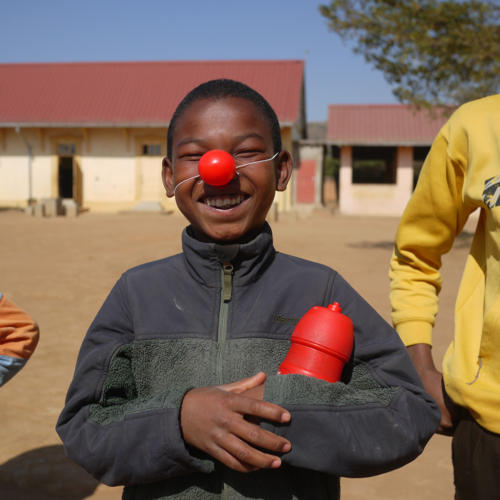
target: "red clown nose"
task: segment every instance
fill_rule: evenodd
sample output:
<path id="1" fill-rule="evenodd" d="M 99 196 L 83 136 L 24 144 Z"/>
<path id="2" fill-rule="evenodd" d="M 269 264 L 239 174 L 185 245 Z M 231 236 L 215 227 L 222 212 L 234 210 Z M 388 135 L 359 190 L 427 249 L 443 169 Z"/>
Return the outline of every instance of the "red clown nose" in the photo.
<path id="1" fill-rule="evenodd" d="M 214 186 L 222 186 L 228 184 L 234 177 L 236 173 L 236 169 L 234 159 L 230 154 L 222 150 L 210 150 L 201 157 L 198 164 L 198 169 L 201 179 L 207 184 Z"/>

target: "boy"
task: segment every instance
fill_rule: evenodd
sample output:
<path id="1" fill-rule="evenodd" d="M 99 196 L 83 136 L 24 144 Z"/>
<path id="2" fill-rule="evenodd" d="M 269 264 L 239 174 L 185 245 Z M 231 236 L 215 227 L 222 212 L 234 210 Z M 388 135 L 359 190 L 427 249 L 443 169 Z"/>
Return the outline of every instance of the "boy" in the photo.
<path id="1" fill-rule="evenodd" d="M 15 304 L 9 300 L 0 292 L 0 387 L 21 370 L 33 353 L 37 345 L 39 337 L 39 329 L 36 323 L 22 310 Z"/>
<path id="2" fill-rule="evenodd" d="M 498 465 L 500 461 L 500 331 L 499 324 L 500 232 L 500 93 L 464 104 L 455 111 L 436 137 L 422 169 L 417 186 L 400 221 L 391 262 L 391 300 L 395 327 L 405 343 L 426 388 L 441 406 L 442 418 L 438 433 L 453 434 L 452 447 L 456 499 L 499 499 Z M 478 208 L 480 215 L 456 300 L 453 341 L 447 351 L 442 364 L 442 374 L 435 366 L 431 354 L 432 334 L 441 286 L 441 257 L 450 250 L 456 237 L 460 234 L 469 216 Z"/>
<path id="3" fill-rule="evenodd" d="M 271 230 L 264 220 L 277 190 L 285 190 L 293 166 L 289 153 L 281 149 L 280 129 L 275 113 L 262 96 L 245 85 L 229 80 L 215 80 L 198 86 L 183 99 L 172 118 L 167 137 L 167 157 L 163 162 L 163 179 L 168 197 L 172 195 L 191 225 L 182 233 L 183 253 L 130 270 L 118 281 L 87 333 L 78 360 L 75 375 L 57 428 L 69 455 L 105 484 L 125 484 L 124 498 L 230 498 L 339 498 L 339 476 L 367 476 L 399 467 L 416 457 L 436 428 L 440 414 L 435 402 L 424 392 L 403 345 L 395 333 L 338 274 L 324 266 L 275 252 Z M 342 383 L 333 384 L 300 375 L 275 375 L 287 352 L 294 323 L 314 305 L 326 305 L 337 300 L 355 324 L 355 349 Z M 220 187 L 210 186 L 196 177 L 199 158 L 210 149 L 228 151 L 240 168 L 230 183 Z"/>

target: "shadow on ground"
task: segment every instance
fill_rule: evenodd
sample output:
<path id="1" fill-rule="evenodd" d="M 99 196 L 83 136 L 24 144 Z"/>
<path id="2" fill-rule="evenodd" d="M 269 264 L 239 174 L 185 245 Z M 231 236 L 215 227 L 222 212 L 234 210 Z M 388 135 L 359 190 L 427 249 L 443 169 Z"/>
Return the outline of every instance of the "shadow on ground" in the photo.
<path id="1" fill-rule="evenodd" d="M 348 243 L 346 246 L 353 248 L 364 249 L 376 248 L 385 249 L 391 249 L 394 245 L 394 241 L 358 241 L 360 242 Z"/>
<path id="2" fill-rule="evenodd" d="M 376 248 L 383 249 L 392 249 L 394 245 L 394 241 L 357 241 L 359 242 L 348 243 L 346 246 L 353 248 L 364 249 Z M 466 248 L 470 247 L 474 234 L 470 232 L 466 231 L 462 231 L 456 238 L 454 243 L 453 248 Z"/>
<path id="3" fill-rule="evenodd" d="M 54 445 L 31 450 L 15 457 L 0 465 L 0 497 L 11 500 L 80 500 L 88 497 L 94 492 L 99 483 L 80 467 L 67 458 L 61 445 Z"/>

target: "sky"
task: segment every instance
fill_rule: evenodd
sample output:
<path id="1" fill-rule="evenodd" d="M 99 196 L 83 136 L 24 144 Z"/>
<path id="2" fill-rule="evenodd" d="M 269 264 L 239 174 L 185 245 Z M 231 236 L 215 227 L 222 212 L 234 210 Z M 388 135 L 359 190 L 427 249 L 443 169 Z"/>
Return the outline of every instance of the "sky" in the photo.
<path id="1" fill-rule="evenodd" d="M 299 59 L 305 62 L 306 116 L 308 121 L 326 121 L 328 104 L 349 103 L 393 103 L 397 102 L 381 73 L 375 70 L 328 28 L 326 20 L 318 11 L 319 2 L 312 0 L 162 0 L 79 0 L 0 0 L 0 63 L 104 61 L 133 61 Z"/>

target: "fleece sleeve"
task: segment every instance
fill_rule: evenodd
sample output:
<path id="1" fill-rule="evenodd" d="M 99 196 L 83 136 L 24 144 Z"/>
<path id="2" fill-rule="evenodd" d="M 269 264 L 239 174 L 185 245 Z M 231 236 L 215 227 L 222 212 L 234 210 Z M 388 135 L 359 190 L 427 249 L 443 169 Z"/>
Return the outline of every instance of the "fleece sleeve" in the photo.
<path id="1" fill-rule="evenodd" d="M 396 236 L 395 246 L 391 260 L 389 274 L 391 281 L 390 295 L 393 323 L 406 346 L 423 342 L 432 345 L 432 330 L 438 307 L 438 297 L 441 287 L 441 257 L 450 250 L 456 237 L 461 231 L 469 214 L 477 207 L 469 205 L 463 201 L 462 192 L 466 170 L 467 154 L 465 133 L 452 123 L 445 125 L 436 138 L 425 161 L 415 190 L 402 216 Z"/>
<path id="2" fill-rule="evenodd" d="M 39 328 L 33 319 L 16 305 L 0 293 L 0 386 L 4 384 L 18 372 L 22 368 L 33 353 L 37 345 L 39 338 Z"/>
<path id="3" fill-rule="evenodd" d="M 133 372 L 132 361 L 127 348 L 134 340 L 134 330 L 126 293 L 126 277 L 122 276 L 110 293 L 89 329 L 80 350 L 73 380 L 68 391 L 66 403 L 57 423 L 56 429 L 63 442 L 67 455 L 81 465 L 91 474 L 103 483 L 110 485 L 130 485 L 161 480 L 195 471 L 210 472 L 213 466 L 211 462 L 195 458 L 188 450 L 181 435 L 179 420 L 179 401 L 172 401 L 168 393 L 144 400 L 138 397 Z M 113 364 L 114 376 L 108 374 Z"/>
<path id="4" fill-rule="evenodd" d="M 267 378 L 264 398 L 288 409 L 293 417 L 288 425 L 264 424 L 273 431 L 288 438 L 292 444 L 292 450 L 282 457 L 285 464 L 341 476 L 360 477 L 382 473 L 401 466 L 412 460 L 421 452 L 439 424 L 440 413 L 436 404 L 423 388 L 404 346 L 397 334 L 338 274 L 334 282 L 332 300 L 342 304 L 343 312 L 353 320 L 355 343 L 351 362 L 345 367 L 342 382 L 332 383 L 300 375 L 274 375 Z"/>

